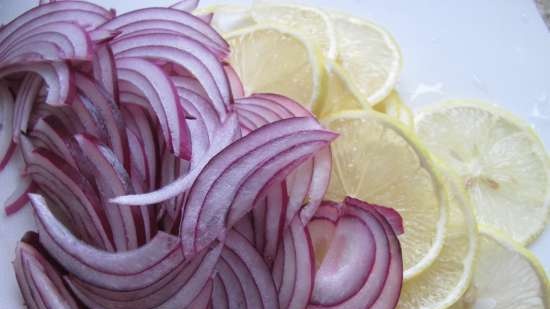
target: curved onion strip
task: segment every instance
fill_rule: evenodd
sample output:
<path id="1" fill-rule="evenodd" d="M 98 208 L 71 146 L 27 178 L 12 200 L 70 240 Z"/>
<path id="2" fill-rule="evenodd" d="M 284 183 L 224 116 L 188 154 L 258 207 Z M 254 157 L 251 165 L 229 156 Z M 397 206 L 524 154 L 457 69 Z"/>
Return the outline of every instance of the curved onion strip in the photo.
<path id="1" fill-rule="evenodd" d="M 213 281 L 214 280 L 210 279 L 203 288 L 193 301 L 189 306 L 188 308 L 191 309 L 205 309 L 209 308 L 210 304 L 210 300 L 212 295 L 213 287 Z"/>
<path id="2" fill-rule="evenodd" d="M 305 308 L 310 298 L 313 286 L 315 269 L 313 251 L 311 244 L 311 240 L 308 231 L 299 219 L 296 217 L 285 232 L 283 240 L 279 248 L 272 272 L 275 282 L 278 283 L 278 296 L 281 304 L 281 308 L 294 309 Z"/>
<path id="3" fill-rule="evenodd" d="M 75 238 L 51 213 L 41 196 L 31 194 L 30 197 L 35 211 L 40 237 L 40 241 L 52 256 L 72 274 L 82 280 L 94 285 L 108 289 L 123 290 L 129 290 L 143 288 L 161 279 L 182 264 L 184 260 L 182 255 L 180 242 L 178 238 L 168 234 L 160 232 L 149 242 L 140 248 L 125 252 L 111 253 L 93 248 Z"/>
<path id="4" fill-rule="evenodd" d="M 371 308 L 394 308 L 400 292 L 402 279 L 402 262 L 399 245 L 396 234 L 384 216 L 377 211 L 377 207 L 352 198 L 346 198 L 342 206 L 337 206 L 340 215 L 336 222 L 325 219 L 316 219 L 312 221 L 309 230 L 314 240 L 315 248 L 316 262 L 319 266 L 315 279 L 314 290 L 309 308 L 356 308 L 360 307 Z M 323 222 L 327 225 L 335 224 L 334 229 L 317 227 L 318 222 Z M 338 265 L 364 265 L 358 268 L 349 269 Z M 351 283 L 346 285 L 336 284 L 342 280 Z M 371 238 L 357 239 L 371 234 Z M 321 209 L 332 206 L 324 204 Z M 325 242 L 330 240 L 329 245 Z M 316 235 L 320 233 L 325 235 Z"/>
<path id="5" fill-rule="evenodd" d="M 311 176 L 311 182 L 309 186 L 309 191 L 307 195 L 309 199 L 306 205 L 301 208 L 300 215 L 302 221 L 307 224 L 321 203 L 328 188 L 330 181 L 332 166 L 332 155 L 330 147 L 327 147 L 320 151 L 312 158 L 313 162 L 313 168 Z M 287 211 L 287 220 L 293 217 Z"/>
<path id="6" fill-rule="evenodd" d="M 224 59 L 229 52 L 228 48 L 215 42 L 201 32 L 200 32 L 184 23 L 165 20 L 153 19 L 155 20 L 143 20 L 128 24 L 117 29 L 121 34 L 119 38 L 138 34 L 142 34 L 165 33 L 185 36 L 190 38 L 199 42 L 209 49 L 213 53 L 215 54 L 218 59 Z"/>
<path id="7" fill-rule="evenodd" d="M 245 96 L 244 86 L 243 85 L 239 77 L 233 67 L 229 64 L 224 64 L 224 69 L 228 79 L 232 94 L 234 98 L 240 98 Z"/>
<path id="8" fill-rule="evenodd" d="M 173 82 L 176 88 L 180 89 L 182 88 L 191 91 L 194 95 L 199 97 L 206 101 L 207 101 L 208 95 L 200 84 L 195 77 L 189 75 L 189 73 L 185 73 L 188 75 L 177 75 L 171 76 Z M 223 119 L 222 115 L 219 115 L 221 121 L 222 117 Z M 209 106 L 213 103 L 209 102 Z"/>
<path id="9" fill-rule="evenodd" d="M 245 215 L 238 223 L 234 225 L 234 230 L 238 232 L 254 245 L 255 245 L 255 232 L 253 220 L 254 220 L 250 212 L 249 214 Z"/>
<path id="10" fill-rule="evenodd" d="M 198 15 L 196 16 L 205 22 L 209 24 L 210 26 L 214 16 L 214 13 L 206 13 L 208 14 Z"/>
<path id="11" fill-rule="evenodd" d="M 71 107 L 74 112 L 79 123 L 85 128 L 87 133 L 96 137 L 103 140 L 108 140 L 108 135 L 106 127 L 105 122 L 99 111 L 95 105 L 86 97 L 82 96 L 78 96 L 72 101 Z M 79 132 L 83 132 L 85 130 L 72 130 L 70 131 L 75 133 Z M 43 106 L 38 106 L 39 109 Z"/>
<path id="12" fill-rule="evenodd" d="M 60 309 L 75 309 L 79 308 L 77 304 L 71 295 L 65 287 L 59 273 L 38 251 L 29 244 L 20 241 L 16 249 L 14 265 L 17 280 L 22 292 L 23 297 L 29 309 L 51 308 Z"/>
<path id="13" fill-rule="evenodd" d="M 92 137 L 78 133 L 75 138 L 80 146 L 85 157 L 91 162 L 92 172 L 96 180 L 101 196 L 105 203 L 106 210 L 115 239 L 115 242 L 117 250 L 127 250 L 136 248 L 145 242 L 146 227 L 143 223 L 149 220 L 147 216 L 148 212 L 132 207 L 111 205 L 107 200 L 115 196 L 123 194 L 133 193 L 134 189 L 131 183 L 127 172 L 110 149 L 100 144 Z"/>
<path id="14" fill-rule="evenodd" d="M 62 121 L 54 115 L 50 115 L 39 119 L 33 126 L 30 136 L 36 138 L 42 139 L 47 148 L 58 155 L 73 167 L 78 169 L 78 166 L 75 160 L 75 156 L 79 150 L 78 145 Z"/>
<path id="15" fill-rule="evenodd" d="M 182 268 L 178 269 L 175 276 L 170 275 L 171 279 L 161 285 L 156 282 L 151 286 L 145 289 L 136 291 L 126 291 L 108 290 L 97 288 L 76 279 L 68 279 L 71 288 L 79 298 L 90 308 L 130 309 L 175 308 L 181 306 L 185 308 L 200 296 L 205 297 L 204 295 L 200 295 L 203 288 L 209 284 L 211 275 L 220 255 L 221 249 L 221 244 L 197 255 Z M 207 301 L 211 298 L 208 296 Z"/>
<path id="16" fill-rule="evenodd" d="M 87 221 L 86 228 L 90 230 L 90 233 L 94 233 L 94 238 L 99 245 L 107 250 L 112 250 L 111 238 L 111 231 L 106 216 L 94 191 L 89 182 L 74 168 L 66 164 L 63 159 L 44 149 L 39 148 L 28 154 L 23 146 L 23 151 L 31 178 L 40 185 L 45 182 L 39 178 L 35 174 L 40 175 L 46 179 L 52 184 L 59 184 L 56 187 L 56 192 L 63 193 L 61 197 L 63 201 L 73 203 L 67 211 L 72 214 L 83 218 Z M 21 141 L 25 144 L 25 139 Z"/>
<path id="17" fill-rule="evenodd" d="M 215 139 L 212 143 L 207 153 L 197 166 L 187 174 L 177 179 L 173 182 L 155 191 L 143 194 L 120 196 L 113 198 L 110 202 L 123 205 L 144 204 L 151 204 L 158 203 L 176 196 L 188 190 L 194 182 L 196 178 L 202 170 L 205 165 L 220 151 L 233 142 L 239 135 L 239 129 L 236 117 L 230 116 L 219 129 Z"/>
<path id="18" fill-rule="evenodd" d="M 106 91 L 113 99 L 117 106 L 119 104 L 119 100 L 118 81 L 114 57 L 112 50 L 108 44 L 96 45 L 95 54 L 92 63 L 93 72 L 94 78 Z"/>
<path id="19" fill-rule="evenodd" d="M 216 266 L 216 270 L 217 274 L 215 278 L 219 279 L 215 282 L 215 291 L 218 291 L 213 297 L 214 308 L 241 308 L 246 305 L 244 290 L 235 272 L 222 257 L 220 258 Z"/>
<path id="20" fill-rule="evenodd" d="M 174 34 L 159 33 L 157 34 L 137 35 L 121 38 L 112 42 L 112 47 L 115 57 L 144 57 L 157 59 L 172 62 L 186 69 L 194 75 L 200 83 L 212 101 L 218 113 L 225 114 L 227 107 L 232 101 L 228 81 L 222 66 L 216 58 L 208 49 L 198 42 L 192 39 Z"/>
<path id="21" fill-rule="evenodd" d="M 279 305 L 274 284 L 271 275 L 267 266 L 260 255 L 248 240 L 243 236 L 233 231 L 228 233 L 222 253 L 221 258 L 234 273 L 243 289 L 244 295 L 244 299 L 248 308 L 271 308 L 278 309 Z"/>
<path id="22" fill-rule="evenodd" d="M 176 9 L 188 12 L 192 12 L 194 10 L 198 7 L 199 1 L 197 0 L 180 0 L 169 7 L 175 9 Z"/>
<path id="23" fill-rule="evenodd" d="M 33 105 L 37 99 L 38 92 L 42 86 L 42 79 L 38 75 L 31 73 L 27 73 L 24 78 L 19 89 L 16 97 L 13 121 L 13 138 L 14 142 L 18 141 L 21 132 L 26 132 Z M 0 149 L 2 149 L 1 145 Z"/>
<path id="24" fill-rule="evenodd" d="M 98 111 L 98 115 L 103 120 L 103 124 L 105 127 L 105 132 L 107 135 L 107 140 L 104 140 L 111 148 L 125 168 L 128 168 L 130 159 L 124 120 L 120 110 L 111 96 L 109 96 L 103 88 L 95 81 L 80 73 L 75 75 L 75 84 L 81 96 L 88 98 Z"/>
<path id="25" fill-rule="evenodd" d="M 111 13 L 103 8 L 90 2 L 76 1 L 61 1 L 36 7 L 27 11 L 13 20 L 9 23 L 0 28 L 0 44 L 6 44 L 13 40 L 17 39 L 21 31 L 26 31 L 30 28 L 37 28 L 52 22 L 59 22 L 63 21 L 75 23 L 87 29 L 92 29 L 103 23 L 112 17 Z"/>
<path id="26" fill-rule="evenodd" d="M 18 184 L 14 192 L 12 192 L 4 202 L 5 206 L 4 210 L 6 215 L 9 216 L 14 214 L 23 208 L 29 201 L 28 194 L 37 188 L 31 180 L 27 177 L 21 177 L 21 179 L 17 179 Z"/>
<path id="27" fill-rule="evenodd" d="M 140 9 L 120 15 L 110 21 L 104 24 L 99 28 L 106 29 L 115 30 L 129 24 L 146 20 L 158 20 L 169 21 L 183 24 L 188 26 L 205 35 L 218 45 L 228 50 L 229 46 L 228 43 L 207 23 L 191 14 L 176 9 L 166 8 L 146 8 L 144 9 Z"/>
<path id="28" fill-rule="evenodd" d="M 67 103 L 72 97 L 74 93 L 73 80 L 73 75 L 68 66 L 65 62 L 54 62 L 52 63 L 36 63 L 16 65 L 12 65 L 0 68 L 0 78 L 16 73 L 27 72 L 33 72 L 40 75 L 47 85 L 48 89 L 46 100 L 46 103 L 52 105 L 62 105 Z"/>
<path id="29" fill-rule="evenodd" d="M 65 22 L 61 21 L 47 24 L 37 28 L 36 27 L 24 33 L 20 33 L 17 39 L 8 44 L 4 42 L 0 45 L 0 62 L 8 63 L 14 63 L 9 59 L 13 58 L 13 52 L 24 45 L 31 44 L 35 44 L 41 42 L 49 42 L 56 46 L 60 51 L 55 55 L 44 54 L 43 59 L 48 60 L 75 59 L 73 60 L 90 60 L 92 56 L 92 43 L 86 31 L 76 24 L 72 22 Z"/>
<path id="30" fill-rule="evenodd" d="M 170 80 L 160 68 L 149 61 L 137 58 L 118 58 L 116 61 L 118 75 L 120 79 L 132 84 L 141 90 L 151 105 L 160 122 L 164 134 L 167 141 L 175 155 L 188 160 L 191 156 L 191 151 L 189 131 L 185 122 L 185 115 L 182 115 L 177 111 L 181 109 L 179 98 L 173 85 Z M 147 75 L 142 73 L 147 71 Z"/>
<path id="31" fill-rule="evenodd" d="M 193 105 L 197 112 L 194 118 L 201 118 L 206 128 L 210 141 L 214 140 L 214 134 L 221 124 L 220 118 L 216 112 L 212 104 L 206 99 L 199 94 L 195 92 L 184 87 L 179 87 L 176 85 L 177 92 L 180 98 L 184 98 L 189 101 L 189 103 Z M 177 79 L 173 77 L 172 81 L 176 83 Z"/>
<path id="32" fill-rule="evenodd" d="M 6 85 L 0 81 L 0 171 L 2 171 L 10 160 L 15 150 L 15 145 L 12 140 L 13 132 L 13 128 L 14 104 L 14 100 L 12 95 L 10 91 Z"/>
<path id="33" fill-rule="evenodd" d="M 216 238 L 221 236 L 234 224 L 252 208 L 259 196 L 267 190 L 270 184 L 282 179 L 298 165 L 328 144 L 331 140 L 335 138 L 336 134 L 323 130 L 313 118 L 292 118 L 273 123 L 256 130 L 224 149 L 207 164 L 194 183 L 190 190 L 180 231 L 186 255 L 202 249 Z M 212 203 L 213 199 L 218 202 Z"/>

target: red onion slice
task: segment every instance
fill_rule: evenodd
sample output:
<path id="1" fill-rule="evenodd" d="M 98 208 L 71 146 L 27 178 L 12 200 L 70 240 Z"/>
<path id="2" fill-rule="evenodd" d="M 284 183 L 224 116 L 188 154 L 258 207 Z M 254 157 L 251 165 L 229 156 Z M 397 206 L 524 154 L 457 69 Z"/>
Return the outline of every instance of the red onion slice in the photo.
<path id="1" fill-rule="evenodd" d="M 14 100 L 12 95 L 9 89 L 4 83 L 0 82 L 0 172 L 4 169 L 14 152 L 15 146 L 12 140 L 13 132 L 13 128 L 14 104 Z"/>
<path id="2" fill-rule="evenodd" d="M 248 308 L 271 308 L 278 309 L 279 305 L 275 287 L 271 275 L 267 266 L 260 255 L 248 240 L 238 233 L 233 231 L 227 234 L 225 242 L 225 246 L 220 259 L 224 261 L 227 266 L 226 271 L 232 270 L 242 289 L 244 299 L 240 300 L 245 302 Z M 224 269 L 217 269 L 220 271 Z"/>
<path id="3" fill-rule="evenodd" d="M 187 201 L 180 231 L 186 255 L 199 251 L 218 237 L 222 237 L 226 230 L 234 224 L 252 208 L 259 196 L 267 190 L 270 184 L 282 179 L 298 165 L 328 144 L 337 135 L 322 129 L 318 123 L 312 118 L 292 118 L 273 123 L 256 130 L 224 149 L 207 164 L 191 187 Z M 220 185 L 225 188 L 220 190 Z M 213 199 L 218 202 L 212 203 Z"/>
<path id="4" fill-rule="evenodd" d="M 295 309 L 306 308 L 311 296 L 315 272 L 313 250 L 311 246 L 311 240 L 308 231 L 300 220 L 296 217 L 285 232 L 283 240 L 279 248 L 272 272 L 273 276 L 278 288 L 278 296 L 281 306 L 280 308 Z"/>
<path id="5" fill-rule="evenodd" d="M 29 201 L 28 194 L 32 192 L 36 188 L 33 182 L 27 177 L 22 177 L 16 180 L 18 184 L 16 188 L 8 197 L 4 202 L 5 206 L 4 210 L 6 215 L 8 216 L 12 215 L 16 213 L 24 207 Z"/>
<path id="6" fill-rule="evenodd" d="M 208 152 L 197 166 L 187 174 L 177 179 L 173 182 L 155 191 L 143 194 L 121 196 L 111 199 L 112 204 L 113 203 L 125 205 L 139 204 L 151 204 L 158 203 L 176 196 L 188 190 L 194 182 L 196 178 L 202 170 L 205 165 L 220 151 L 233 142 L 239 135 L 239 129 L 236 117 L 230 116 L 219 129 L 215 140 L 211 143 L 212 147 L 209 148 Z"/>
<path id="7" fill-rule="evenodd" d="M 225 114 L 226 108 L 232 101 L 228 81 L 222 66 L 216 57 L 205 47 L 197 41 L 186 37 L 173 34 L 159 33 L 157 34 L 135 35 L 118 39 L 112 43 L 112 47 L 115 57 L 144 57 L 162 60 L 172 62 L 184 68 L 193 74 L 201 84 L 214 104 L 218 113 Z"/>
<path id="8" fill-rule="evenodd" d="M 343 204 L 335 206 L 339 215 L 336 221 L 317 217 L 309 223 L 308 228 L 313 240 L 316 260 L 318 267 L 315 277 L 314 288 L 309 308 L 394 308 L 400 292 L 402 279 L 402 263 L 400 247 L 395 233 L 386 218 L 377 210 L 378 206 L 374 206 L 352 198 L 346 198 Z M 325 204 L 320 210 L 330 217 L 332 212 L 326 210 L 327 207 L 335 207 Z M 342 280 L 349 283 L 345 285 L 339 284 Z"/>
<path id="9" fill-rule="evenodd" d="M 144 9 L 140 9 L 120 15 L 110 21 L 104 24 L 99 28 L 106 29 L 115 30 L 130 24 L 147 20 L 157 20 L 174 22 L 183 24 L 203 34 L 218 45 L 228 49 L 229 47 L 228 43 L 207 23 L 191 14 L 180 10 L 168 8 L 146 8 Z"/>
<path id="10" fill-rule="evenodd" d="M 193 301 L 189 306 L 188 308 L 191 309 L 208 309 L 210 305 L 210 300 L 212 295 L 213 287 L 213 281 L 214 280 L 210 279 L 203 288 Z"/>
<path id="11" fill-rule="evenodd" d="M 128 290 L 144 288 L 161 279 L 184 262 L 179 239 L 166 233 L 160 232 L 149 242 L 140 248 L 125 252 L 112 253 L 96 249 L 76 239 L 51 213 L 41 196 L 31 194 L 30 198 L 34 208 L 40 236 L 40 241 L 52 256 L 72 274 L 82 280 L 100 287 L 117 290 Z"/>
<path id="12" fill-rule="evenodd" d="M 114 57 L 112 50 L 108 44 L 102 44 L 100 45 L 96 45 L 96 49 L 92 64 L 93 70 L 94 79 L 100 84 L 113 99 L 116 104 L 119 105 L 119 100 L 118 81 Z"/>
<path id="13" fill-rule="evenodd" d="M 48 89 L 46 100 L 46 103 L 53 105 L 62 105 L 69 101 L 74 93 L 73 80 L 72 72 L 70 70 L 67 64 L 63 62 L 56 62 L 52 63 L 36 63 L 28 64 L 12 65 L 0 68 L 0 79 L 15 73 L 28 72 L 33 72 L 41 76 L 47 85 Z"/>
<path id="14" fill-rule="evenodd" d="M 234 98 L 240 98 L 245 96 L 244 86 L 243 85 L 239 77 L 233 67 L 229 64 L 224 64 L 224 69 L 227 76 L 232 94 Z"/>
<path id="15" fill-rule="evenodd" d="M 14 267 L 17 281 L 19 285 L 26 304 L 29 309 L 40 309 L 45 308 L 50 309 L 77 309 L 79 307 L 71 295 L 65 287 L 59 273 L 41 254 L 41 253 L 30 245 L 24 242 L 20 242 L 17 247 L 15 256 Z"/>
<path id="16" fill-rule="evenodd" d="M 42 86 L 42 80 L 37 74 L 27 73 L 25 76 L 18 91 L 15 102 L 14 116 L 13 121 L 13 140 L 17 142 L 21 132 L 26 132 L 32 108 L 37 98 L 38 92 Z M 1 145 L 0 149 L 2 149 Z"/>

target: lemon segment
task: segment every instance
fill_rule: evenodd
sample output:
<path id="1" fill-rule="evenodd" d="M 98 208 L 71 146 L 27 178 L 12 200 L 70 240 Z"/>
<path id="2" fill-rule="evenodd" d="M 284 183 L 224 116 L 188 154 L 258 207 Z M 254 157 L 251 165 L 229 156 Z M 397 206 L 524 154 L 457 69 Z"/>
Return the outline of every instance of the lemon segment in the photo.
<path id="1" fill-rule="evenodd" d="M 247 7 L 235 5 L 213 5 L 207 7 L 199 8 L 193 12 L 196 15 L 213 14 L 211 23 L 212 27 L 222 34 L 227 33 L 255 25 L 256 24 L 252 16 L 250 11 Z"/>
<path id="2" fill-rule="evenodd" d="M 336 36 L 337 56 L 336 60 L 353 80 L 354 85 L 365 99 L 373 105 L 384 99 L 394 87 L 399 77 L 402 65 L 402 59 L 400 50 L 398 45 L 390 34 L 375 24 L 347 16 L 331 14 Z"/>
<path id="3" fill-rule="evenodd" d="M 473 274 L 474 264 L 477 248 L 477 229 L 472 206 L 466 194 L 462 189 L 458 179 L 447 173 L 445 178 L 449 196 L 449 221 L 443 247 L 440 254 L 430 267 L 414 278 L 404 283 L 397 309 L 445 309 L 459 300 L 469 286 Z"/>
<path id="4" fill-rule="evenodd" d="M 545 309 L 550 308 L 550 287 L 548 279 L 539 261 L 531 252 L 503 234 L 489 227 L 480 227 L 479 252 L 477 266 L 470 287 L 465 294 L 451 309 L 489 308 L 516 309 Z"/>
<path id="5" fill-rule="evenodd" d="M 326 58 L 333 59 L 336 55 L 335 32 L 329 17 L 325 12 L 316 8 L 290 4 L 260 3 L 255 3 L 252 8 L 251 14 L 255 21 L 260 24 L 267 24 L 288 29 L 298 34 L 305 39 L 316 45 L 323 53 Z"/>
<path id="6" fill-rule="evenodd" d="M 317 117 L 321 119 L 340 112 L 355 110 L 370 110 L 371 108 L 367 102 L 361 98 L 361 96 L 341 67 L 337 63 L 327 61 L 325 64 L 326 76 L 328 80 L 326 83 L 325 92 L 322 100 L 314 106 L 313 111 Z"/>
<path id="7" fill-rule="evenodd" d="M 439 254 L 443 243 L 447 217 L 447 194 L 430 156 L 418 142 L 413 133 L 385 115 L 370 111 L 350 111 L 337 114 L 322 120 L 327 128 L 341 134 L 332 144 L 333 165 L 331 180 L 326 197 L 332 200 L 341 200 L 346 196 L 352 196 L 373 203 L 395 208 L 403 217 L 406 231 L 400 238 L 403 251 L 404 273 L 405 279 L 410 279 L 429 267 Z"/>
<path id="8" fill-rule="evenodd" d="M 458 173 L 461 177 L 462 185 L 468 193 L 476 209 L 477 219 L 480 224 L 492 226 L 506 233 L 519 243 L 526 244 L 535 239 L 545 227 L 550 207 L 550 161 L 542 143 L 530 127 L 512 115 L 494 106 L 476 101 L 451 101 L 425 110 L 418 114 L 415 121 L 418 134 L 433 154 Z"/>
<path id="9" fill-rule="evenodd" d="M 388 96 L 383 100 L 377 104 L 373 106 L 374 110 L 388 115 L 398 120 L 406 126 L 414 130 L 414 116 L 411 110 L 402 100 L 399 94 L 396 90 L 392 90 Z"/>
<path id="10" fill-rule="evenodd" d="M 241 79 L 245 90 L 245 95 L 261 92 L 269 92 L 287 96 L 295 100 L 309 109 L 319 98 L 323 73 L 320 53 L 304 39 L 295 33 L 271 26 L 258 25 L 230 33 L 225 36 L 231 48 L 231 52 L 229 61 Z"/>

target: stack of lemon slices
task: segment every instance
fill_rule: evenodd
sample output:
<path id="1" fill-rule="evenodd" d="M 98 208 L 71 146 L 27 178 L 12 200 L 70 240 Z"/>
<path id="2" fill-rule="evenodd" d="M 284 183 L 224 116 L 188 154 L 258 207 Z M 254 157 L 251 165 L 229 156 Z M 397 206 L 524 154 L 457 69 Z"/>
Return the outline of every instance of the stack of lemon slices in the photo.
<path id="1" fill-rule="evenodd" d="M 245 95 L 257 92 L 273 92 L 291 97 L 315 113 L 326 127 L 341 134 L 332 146 L 334 164 L 327 198 L 337 200 L 350 196 L 396 208 L 403 217 L 406 231 L 400 238 L 402 244 L 405 280 L 398 308 L 408 309 L 419 308 L 441 309 L 446 308 L 533 308 L 550 309 L 550 297 L 548 277 L 536 258 L 524 247 L 534 240 L 544 229 L 550 209 L 550 159 L 541 142 L 530 127 L 515 117 L 495 106 L 475 101 L 458 100 L 437 104 L 414 115 L 402 100 L 395 88 L 402 66 L 401 51 L 395 40 L 386 30 L 371 22 L 310 7 L 269 3 L 258 3 L 249 8 L 218 6 L 201 9 L 199 13 L 214 13 L 212 24 L 223 33 L 232 50 L 229 61 L 243 82 Z"/>

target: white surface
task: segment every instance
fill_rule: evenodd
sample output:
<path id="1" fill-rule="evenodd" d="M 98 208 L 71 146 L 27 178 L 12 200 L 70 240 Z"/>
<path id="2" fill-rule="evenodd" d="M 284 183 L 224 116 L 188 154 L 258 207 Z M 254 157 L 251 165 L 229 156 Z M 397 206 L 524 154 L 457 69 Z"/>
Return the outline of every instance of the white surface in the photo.
<path id="1" fill-rule="evenodd" d="M 404 70 L 398 88 L 407 103 L 415 107 L 449 98 L 473 98 L 484 99 L 504 106 L 532 124 L 550 150 L 550 36 L 535 8 L 534 2 L 527 0 L 463 0 L 459 1 L 421 0 L 412 1 L 404 0 L 312 0 L 303 2 L 326 8 L 333 8 L 375 21 L 393 34 L 401 46 L 404 57 Z M 0 254 L 0 309 L 17 308 L 21 305 L 11 265 L 15 244 L 24 231 L 32 227 L 29 208 L 10 218 L 0 215 L 0 241 L 3 249 Z M 22 0 L 0 0 L 0 23 L 4 23 L 32 6 L 38 1 Z M 120 12 L 148 5 L 162 6 L 174 2 L 162 0 L 119 0 L 115 1 L 101 0 L 96 2 L 107 7 L 114 7 Z M 550 274 L 550 229 L 547 230 L 532 247 Z M 13 181 L 16 169 L 12 167 L 0 174 L 0 205 L 15 185 Z M 249 1 L 238 1 L 224 0 L 225 3 L 249 3 Z M 223 1 L 202 1 L 203 6 Z"/>

